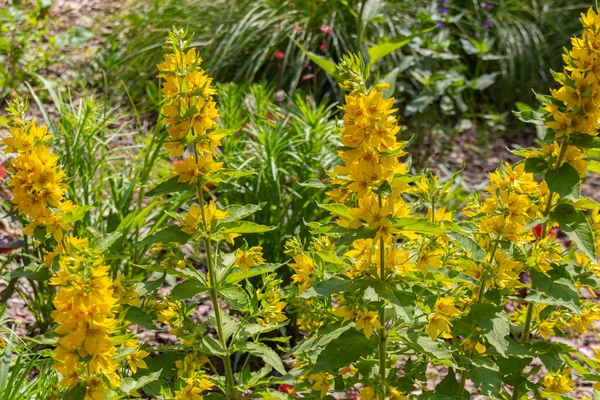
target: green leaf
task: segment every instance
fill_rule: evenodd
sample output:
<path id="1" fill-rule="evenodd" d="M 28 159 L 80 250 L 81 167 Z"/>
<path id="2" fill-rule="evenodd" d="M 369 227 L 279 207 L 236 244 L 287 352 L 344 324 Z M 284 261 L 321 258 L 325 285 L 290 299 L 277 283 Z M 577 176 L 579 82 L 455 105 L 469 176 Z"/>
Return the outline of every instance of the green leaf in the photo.
<path id="1" fill-rule="evenodd" d="M 348 263 L 344 261 L 344 258 L 337 255 L 335 251 L 317 251 L 316 254 L 324 263 L 329 264 L 344 266 L 348 265 Z"/>
<path id="2" fill-rule="evenodd" d="M 581 190 L 581 183 L 579 175 L 576 169 L 568 163 L 564 163 L 558 171 L 550 170 L 546 172 L 545 180 L 547 183 L 550 190 L 557 193 L 562 197 L 565 197 L 576 201 L 579 198 Z"/>
<path id="3" fill-rule="evenodd" d="M 593 234 L 590 226 L 586 218 L 582 212 L 576 209 L 571 204 L 559 204 L 551 214 L 551 219 L 559 223 L 561 229 L 568 235 L 571 240 L 576 243 L 579 249 L 585 253 L 592 262 L 596 263 L 596 251 Z"/>
<path id="4" fill-rule="evenodd" d="M 81 206 L 74 210 L 70 211 L 65 214 L 64 215 L 63 221 L 68 224 L 81 220 L 84 217 L 86 212 L 93 208 L 93 206 L 89 205 L 84 205 L 86 206 Z"/>
<path id="5" fill-rule="evenodd" d="M 348 207 L 344 205 L 340 204 L 319 204 L 318 206 L 323 209 L 332 213 L 335 214 L 346 217 L 351 217 L 350 211 Z"/>
<path id="6" fill-rule="evenodd" d="M 296 45 L 305 53 L 308 58 L 321 68 L 327 73 L 333 77 L 337 76 L 336 75 L 336 67 L 335 63 L 331 61 L 324 57 L 318 55 L 305 49 L 297 40 L 293 40 Z"/>
<path id="7" fill-rule="evenodd" d="M 527 123 L 538 125 L 545 125 L 545 120 L 542 113 L 537 112 L 532 110 L 525 110 L 518 112 L 513 110 L 513 114 L 522 122 Z"/>
<path id="8" fill-rule="evenodd" d="M 122 232 L 112 232 L 107 234 L 95 237 L 91 242 L 91 246 L 97 250 L 105 250 L 111 247 L 116 241 L 118 239 L 122 236 Z"/>
<path id="9" fill-rule="evenodd" d="M 545 159 L 538 157 L 530 157 L 532 158 L 527 158 L 525 161 L 525 171 L 531 173 L 540 173 L 544 172 L 548 170 L 549 166 Z"/>
<path id="10" fill-rule="evenodd" d="M 458 242 L 464 250 L 469 251 L 474 261 L 479 262 L 485 261 L 486 253 L 477 242 L 473 239 L 457 231 L 449 230 L 445 232 L 449 237 Z"/>
<path id="11" fill-rule="evenodd" d="M 263 204 L 259 205 L 233 205 L 228 208 L 228 212 L 226 217 L 221 220 L 220 223 L 231 222 L 239 220 L 244 218 L 255 213 L 263 208 Z"/>
<path id="12" fill-rule="evenodd" d="M 243 311 L 247 310 L 250 304 L 250 300 L 246 292 L 242 288 L 238 286 L 232 285 L 232 286 L 223 287 L 219 291 L 227 302 L 231 308 L 239 311 Z"/>
<path id="13" fill-rule="evenodd" d="M 262 343 L 247 342 L 238 346 L 239 350 L 243 351 L 260 358 L 268 365 L 272 366 L 276 371 L 285 376 L 286 371 L 284 366 L 280 358 L 274 350 Z"/>
<path id="14" fill-rule="evenodd" d="M 598 137 L 585 134 L 578 134 L 571 136 L 570 145 L 575 146 L 582 148 L 589 148 L 593 149 L 600 148 L 600 138 Z"/>
<path id="15" fill-rule="evenodd" d="M 152 292 L 162 285 L 166 277 L 167 273 L 168 272 L 164 271 L 162 276 L 158 279 L 152 281 L 142 282 L 138 282 L 136 285 L 136 290 L 139 296 L 144 296 Z"/>
<path id="16" fill-rule="evenodd" d="M 345 332 L 351 329 L 355 329 L 349 324 L 341 326 L 326 326 L 319 329 L 299 343 L 288 355 L 302 354 L 306 352 L 314 352 L 325 347 L 332 341 L 336 339 Z"/>
<path id="17" fill-rule="evenodd" d="M 499 73 L 497 72 L 492 72 L 494 73 L 483 74 L 478 77 L 472 81 L 470 83 L 470 87 L 471 87 L 476 90 L 484 90 L 495 83 L 496 77 Z"/>
<path id="18" fill-rule="evenodd" d="M 129 321 L 133 324 L 141 326 L 149 330 L 155 330 L 156 328 L 151 316 L 141 309 L 137 307 L 131 306 L 126 310 L 125 319 Z"/>
<path id="19" fill-rule="evenodd" d="M 548 271 L 549 277 L 538 271 L 534 270 L 530 272 L 532 283 L 532 287 L 536 289 L 531 291 L 526 298 L 527 301 L 537 302 L 541 303 L 566 307 L 579 314 L 580 313 L 579 300 L 579 294 L 567 271 L 562 267 L 555 265 L 553 269 Z"/>
<path id="20" fill-rule="evenodd" d="M 224 233 L 261 233 L 271 231 L 277 228 L 273 226 L 267 226 L 245 221 L 238 221 L 236 222 L 228 222 L 219 224 L 217 228 L 219 232 Z"/>
<path id="21" fill-rule="evenodd" d="M 370 47 L 367 51 L 369 58 L 369 62 L 368 67 L 371 68 L 378 61 L 384 57 L 405 46 L 412 41 L 415 37 L 420 36 L 424 33 L 432 31 L 434 27 L 429 28 L 412 35 L 408 36 L 399 37 L 392 40 L 377 44 L 377 45 Z"/>
<path id="22" fill-rule="evenodd" d="M 600 173 L 600 162 L 595 160 L 588 160 L 587 163 L 587 171 L 595 173 Z"/>
<path id="23" fill-rule="evenodd" d="M 263 274 L 272 272 L 283 266 L 285 264 L 264 264 L 250 268 L 247 272 L 240 271 L 234 272 L 227 275 L 224 282 L 231 283 L 236 283 L 245 279 L 252 278 L 250 277 L 258 276 Z"/>
<path id="24" fill-rule="evenodd" d="M 35 264 L 31 264 L 26 266 L 16 269 L 10 272 L 10 278 L 14 279 L 22 277 L 33 280 L 38 281 L 45 281 L 50 279 L 50 269 L 42 265 Z"/>
<path id="25" fill-rule="evenodd" d="M 405 344 L 420 353 L 424 354 L 433 359 L 440 361 L 445 365 L 455 367 L 456 369 L 457 365 L 450 351 L 439 341 L 431 339 L 430 336 L 414 330 L 406 331 L 399 332 L 399 334 Z"/>
<path id="26" fill-rule="evenodd" d="M 83 400 L 86 396 L 86 388 L 84 384 L 80 382 L 79 384 L 72 389 L 67 392 L 63 395 L 63 400 Z"/>
<path id="27" fill-rule="evenodd" d="M 502 380 L 502 376 L 497 366 L 490 362 L 483 364 L 478 364 L 477 357 L 472 360 L 474 367 L 469 369 L 468 378 L 472 380 L 476 387 L 480 389 L 483 394 L 496 398 L 498 397 Z M 488 364 L 493 364 L 491 369 Z"/>
<path id="28" fill-rule="evenodd" d="M 497 307 L 491 304 L 474 304 L 471 308 L 471 313 L 478 327 L 482 329 L 484 335 L 491 346 L 501 355 L 506 356 L 506 352 L 509 344 L 506 338 L 510 333 L 510 324 L 507 315 L 501 307 Z"/>
<path id="29" fill-rule="evenodd" d="M 403 217 L 394 219 L 394 226 L 399 229 L 407 231 L 429 235 L 438 236 L 443 234 L 444 232 L 438 225 L 431 222 L 424 218 L 412 217 Z"/>
<path id="30" fill-rule="evenodd" d="M 370 339 L 366 338 L 363 332 L 355 329 L 351 329 L 344 332 L 338 337 L 334 339 L 323 349 L 319 355 L 313 372 L 316 373 L 323 371 L 336 371 L 340 368 L 345 367 L 363 357 L 371 355 L 378 345 L 378 340 L 376 335 L 372 335 Z"/>
<path id="31" fill-rule="evenodd" d="M 172 225 L 147 237 L 140 242 L 142 244 L 151 245 L 157 243 L 176 243 L 185 244 L 192 236 L 182 231 L 180 227 L 175 225 Z"/>
<path id="32" fill-rule="evenodd" d="M 159 379 L 161 375 L 162 369 L 157 371 L 141 376 L 135 378 L 131 377 L 122 378 L 120 384 L 120 389 L 128 395 L 134 391 L 142 388 L 149 383 L 155 381 Z"/>
<path id="33" fill-rule="evenodd" d="M 195 295 L 203 293 L 208 290 L 208 287 L 195 280 L 187 280 L 180 283 L 174 287 L 171 293 L 171 298 L 174 300 L 179 300 L 188 299 L 194 297 Z"/>
<path id="34" fill-rule="evenodd" d="M 332 278 L 328 280 L 320 283 L 308 289 L 303 293 L 300 296 L 304 298 L 319 297 L 323 297 L 342 292 L 345 292 L 354 289 L 358 287 L 366 287 L 366 285 L 362 284 L 360 280 L 356 280 L 335 278 Z"/>
<path id="35" fill-rule="evenodd" d="M 156 196 L 162 194 L 172 193 L 186 191 L 194 191 L 195 187 L 184 182 L 178 182 L 178 178 L 177 176 L 159 184 L 149 191 L 145 193 L 144 197 L 151 197 Z"/>
<path id="36" fill-rule="evenodd" d="M 317 179 L 310 179 L 304 182 L 298 182 L 298 185 L 305 187 L 309 187 L 322 189 L 327 187 L 324 183 Z"/>

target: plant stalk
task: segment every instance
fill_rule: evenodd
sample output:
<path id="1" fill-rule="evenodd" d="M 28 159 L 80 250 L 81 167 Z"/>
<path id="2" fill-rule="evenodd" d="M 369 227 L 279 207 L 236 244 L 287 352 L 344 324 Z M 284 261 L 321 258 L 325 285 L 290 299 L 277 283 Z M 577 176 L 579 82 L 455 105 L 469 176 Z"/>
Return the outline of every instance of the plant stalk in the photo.
<path id="1" fill-rule="evenodd" d="M 205 202 L 203 197 L 201 184 L 198 184 L 197 190 L 198 200 L 200 204 L 202 220 L 205 230 L 204 242 L 205 246 L 207 261 L 210 289 L 209 294 L 213 307 L 215 316 L 217 335 L 223 349 L 228 350 L 228 347 L 223 332 L 222 312 L 217 289 L 216 272 L 212 257 L 211 240 L 207 234 L 209 230 L 204 210 Z M 229 354 L 222 357 L 226 376 L 226 386 L 225 393 L 227 398 L 232 400 L 237 399 L 234 377 L 230 358 Z M 194 154 L 197 161 L 198 153 L 194 147 Z"/>
<path id="2" fill-rule="evenodd" d="M 385 304 L 384 302 L 379 314 L 379 321 L 382 328 L 379 329 L 379 359 L 380 375 L 382 387 L 382 390 L 379 396 L 381 400 L 385 400 L 387 391 L 386 374 L 386 358 L 387 360 L 386 351 L 387 337 L 385 325 L 386 324 L 385 313 Z M 380 253 L 380 269 L 379 273 L 381 281 L 385 282 L 386 278 L 385 273 L 385 250 L 384 246 L 385 244 L 383 236 L 382 234 L 379 241 Z M 382 207 L 382 195 L 379 193 L 378 198 L 380 207 Z"/>

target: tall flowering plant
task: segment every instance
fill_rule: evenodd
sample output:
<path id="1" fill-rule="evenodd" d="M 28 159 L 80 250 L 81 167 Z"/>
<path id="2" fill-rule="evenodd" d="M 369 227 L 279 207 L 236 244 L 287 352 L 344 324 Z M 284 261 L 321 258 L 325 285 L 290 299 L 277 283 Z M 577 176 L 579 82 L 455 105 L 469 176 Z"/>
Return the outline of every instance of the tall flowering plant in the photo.
<path id="1" fill-rule="evenodd" d="M 230 399 L 235 399 L 248 389 L 267 385 L 270 381 L 267 377 L 273 370 L 285 374 L 284 365 L 275 350 L 263 342 L 261 335 L 279 329 L 288 322 L 284 311 L 286 304 L 280 288 L 281 281 L 269 274 L 282 265 L 265 263 L 261 246 L 250 247 L 240 243 L 242 234 L 265 232 L 275 228 L 244 221 L 244 218 L 261 209 L 261 205 L 234 205 L 224 209 L 219 206 L 216 185 L 226 179 L 233 179 L 253 172 L 228 170 L 218 159 L 220 142 L 230 133 L 219 128 L 215 97 L 217 93 L 211 79 L 201 67 L 201 59 L 194 48 L 188 49 L 189 45 L 185 32 L 176 30 L 170 33 L 166 41 L 164 61 L 158 65 L 164 99 L 161 116 L 167 135 L 165 146 L 171 157 L 177 158 L 173 167 L 173 176 L 150 191 L 147 196 L 184 191 L 194 192 L 196 201 L 180 213 L 170 214 L 175 223 L 145 238 L 141 245 L 152 245 L 154 250 L 166 254 L 161 268 L 164 273 L 185 279 L 166 297 L 161 297 L 155 292 L 149 293 L 141 308 L 146 313 L 153 315 L 178 338 L 178 344 L 169 352 L 175 355 L 186 354 L 175 363 L 178 371 L 173 393 L 175 399 L 201 399 L 204 392 L 217 390 Z M 195 324 L 187 317 L 198 303 L 185 300 L 207 293 L 213 312 L 207 323 Z M 186 257 L 180 248 L 187 243 L 199 247 L 204 255 L 201 266 Z M 246 358 L 237 375 L 232 358 L 235 353 Z M 263 359 L 264 365 L 257 372 L 248 364 L 251 359 Z M 255 289 L 248 279 L 253 277 L 261 285 Z M 231 314 L 224 313 L 224 306 L 231 310 Z M 155 266 L 144 266 L 155 270 Z"/>
<path id="2" fill-rule="evenodd" d="M 103 399 L 110 393 L 116 393 L 121 378 L 117 368 L 122 364 L 128 364 L 127 372 L 147 367 L 143 360 L 149 353 L 139 348 L 137 339 L 124 335 L 124 340 L 116 341 L 114 336 L 125 331 L 125 327 L 116 319 L 121 304 L 136 301 L 136 293 L 124 290 L 122 274 L 114 280 L 109 276 L 109 267 L 104 264 L 103 247 L 90 244 L 88 239 L 70 236 L 69 231 L 73 230 L 73 224 L 82 218 L 86 210 L 66 199 L 66 176 L 58 163 L 59 158 L 47 145 L 51 137 L 46 126 L 36 126 L 35 121 L 27 119 L 27 105 L 15 102 L 9 105 L 8 111 L 11 117 L 9 125 L 10 136 L 3 140 L 5 153 L 16 153 L 8 170 L 11 175 L 8 185 L 12 190 L 14 210 L 27 221 L 24 231 L 25 235 L 32 236 L 34 247 L 44 249 L 42 268 L 49 270 L 46 275 L 50 277 L 48 281 L 41 279 L 40 286 L 48 284 L 59 290 L 47 292 L 55 308 L 51 315 L 54 326 L 50 342 L 55 345 L 52 354 L 54 367 L 60 377 L 57 391 L 59 395 L 70 396 L 74 395 L 87 399 Z"/>
<path id="3" fill-rule="evenodd" d="M 593 350 L 549 340 L 551 336 L 571 337 L 583 344 L 581 335 L 595 330 L 594 322 L 600 320 L 600 310 L 593 296 L 600 283 L 597 259 L 598 204 L 581 196 L 582 179 L 596 167 L 585 153 L 597 147 L 599 105 L 594 98 L 599 83 L 594 71 L 598 58 L 594 45 L 600 26 L 597 14 L 591 10 L 582 17 L 584 34 L 572 40 L 573 48 L 564 55 L 565 71 L 554 75 L 561 86 L 549 96 L 539 96 L 545 106 L 543 114 L 530 111 L 518 113 L 519 118 L 547 126 L 547 132 L 541 147 L 516 151 L 525 158 L 513 165 L 506 163 L 490 174 L 490 183 L 483 193 L 471 197 L 459 216 L 445 205 L 454 178 L 443 184 L 430 172 L 420 176 L 409 175 L 409 164 L 398 161 L 404 153 L 395 136 L 399 129 L 393 113 L 393 100 L 384 98 L 386 85 L 370 85 L 360 58 L 349 56 L 340 63 L 338 75 L 347 94 L 338 152 L 344 164 L 333 169 L 327 194 L 331 202 L 321 205 L 335 216 L 332 224 L 309 223 L 316 237 L 307 247 L 295 239 L 286 244 L 293 261 L 293 293 L 298 293 L 291 312 L 307 336 L 291 351 L 302 388 L 321 398 L 338 391 L 362 398 L 445 397 L 464 398 L 478 393 L 493 398 L 567 398 L 574 389 L 575 377 L 595 383 L 600 381 Z M 443 380 L 433 382 L 427 375 L 431 367 L 443 368 Z M 559 241 L 556 236 L 567 234 L 569 241 Z M 322 183 L 310 182 L 315 187 L 325 188 Z M 538 356 L 543 365 L 535 367 Z"/>

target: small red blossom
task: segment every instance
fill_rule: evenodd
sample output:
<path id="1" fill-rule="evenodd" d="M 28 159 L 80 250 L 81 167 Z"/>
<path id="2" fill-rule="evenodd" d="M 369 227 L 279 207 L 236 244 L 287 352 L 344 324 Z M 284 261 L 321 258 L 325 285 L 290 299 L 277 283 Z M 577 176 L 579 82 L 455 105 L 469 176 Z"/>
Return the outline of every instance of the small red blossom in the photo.
<path id="1" fill-rule="evenodd" d="M 281 384 L 278 389 L 279 392 L 285 393 L 294 397 L 300 397 L 298 393 L 294 391 L 295 389 L 295 387 L 287 384 Z"/>
<path id="2" fill-rule="evenodd" d="M 541 237 L 542 233 L 542 226 L 540 223 L 533 228 L 533 230 L 535 234 L 538 238 Z"/>
<path id="3" fill-rule="evenodd" d="M 273 54 L 276 59 L 281 60 L 285 57 L 285 53 L 278 49 L 276 50 L 275 50 Z"/>
<path id="4" fill-rule="evenodd" d="M 327 43 L 325 42 L 323 42 L 320 46 L 320 48 L 319 46 L 321 52 L 324 53 L 327 47 Z"/>

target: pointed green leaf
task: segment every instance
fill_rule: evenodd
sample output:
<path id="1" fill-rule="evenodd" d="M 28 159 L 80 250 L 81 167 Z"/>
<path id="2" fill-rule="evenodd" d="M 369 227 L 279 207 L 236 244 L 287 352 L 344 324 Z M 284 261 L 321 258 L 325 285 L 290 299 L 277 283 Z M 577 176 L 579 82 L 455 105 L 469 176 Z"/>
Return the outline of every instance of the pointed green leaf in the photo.
<path id="1" fill-rule="evenodd" d="M 370 339 L 366 339 L 364 332 L 354 329 L 349 329 L 333 340 L 323 349 L 319 355 L 313 372 L 316 373 L 324 371 L 336 371 L 340 368 L 345 367 L 363 357 L 371 355 L 378 345 L 378 340 L 375 334 L 371 335 Z"/>
<path id="2" fill-rule="evenodd" d="M 557 206 L 551 214 L 551 219 L 559 223 L 562 230 L 573 240 L 580 250 L 584 252 L 592 262 L 596 263 L 596 251 L 594 239 L 590 225 L 584 214 L 569 204 L 562 204 Z"/>
<path id="3" fill-rule="evenodd" d="M 178 178 L 177 176 L 159 184 L 149 191 L 145 193 L 144 197 L 151 197 L 156 196 L 162 194 L 172 193 L 186 191 L 190 191 L 190 192 L 195 190 L 195 186 L 189 184 L 184 182 L 178 182 Z"/>
<path id="4" fill-rule="evenodd" d="M 175 225 L 172 225 L 147 237 L 138 243 L 142 244 L 151 245 L 157 243 L 176 243 L 185 244 L 192 236 L 182 231 L 180 227 Z"/>
<path id="5" fill-rule="evenodd" d="M 283 375 L 285 375 L 286 371 L 284 366 L 280 358 L 274 350 L 262 343 L 247 342 L 239 345 L 239 350 L 246 352 L 262 359 L 266 364 L 271 366 L 278 372 Z"/>
<path id="6" fill-rule="evenodd" d="M 546 172 L 545 180 L 548 184 L 548 188 L 552 191 L 559 194 L 561 197 L 565 197 L 576 201 L 579 198 L 581 190 L 581 183 L 579 175 L 576 169 L 568 163 L 564 163 L 558 171 L 551 170 Z"/>
<path id="7" fill-rule="evenodd" d="M 507 315 L 501 307 L 497 307 L 491 304 L 474 304 L 471 308 L 471 313 L 478 327 L 482 329 L 484 335 L 491 346 L 501 355 L 506 356 L 506 352 L 509 344 L 506 338 L 510 333 L 510 324 Z"/>

